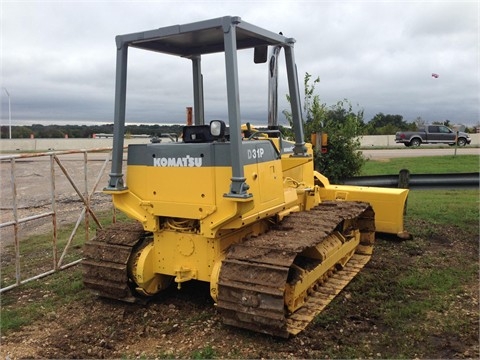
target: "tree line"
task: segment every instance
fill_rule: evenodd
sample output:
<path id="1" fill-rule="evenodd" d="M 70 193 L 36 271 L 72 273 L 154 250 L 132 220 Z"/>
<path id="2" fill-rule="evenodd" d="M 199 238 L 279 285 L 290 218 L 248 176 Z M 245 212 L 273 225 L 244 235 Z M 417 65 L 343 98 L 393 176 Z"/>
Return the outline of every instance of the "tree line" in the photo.
<path id="1" fill-rule="evenodd" d="M 11 129 L 12 138 L 76 138 L 91 138 L 96 134 L 104 133 L 109 134 L 113 134 L 113 124 L 95 125 L 50 125 L 34 124 L 23 126 L 12 126 Z M 427 125 L 420 117 L 411 122 L 405 121 L 401 115 L 377 113 L 371 120 L 366 123 L 360 117 L 356 123 L 355 131 L 356 135 L 392 135 L 399 131 L 417 130 L 418 128 Z M 182 125 L 162 125 L 156 124 L 152 125 L 144 124 L 139 125 L 126 125 L 125 129 L 127 138 L 129 134 L 133 135 L 144 134 L 151 136 L 160 136 L 161 133 L 173 133 L 180 134 L 182 131 Z M 1 138 L 9 138 L 9 126 L 1 126 Z M 432 124 L 442 124 L 448 126 L 452 125 L 449 120 L 434 122 Z M 347 102 L 343 101 L 335 105 L 339 107 Z M 343 115 L 337 108 L 337 115 L 341 117 Z M 467 129 L 466 132 L 474 132 L 474 129 Z M 307 117 L 306 124 L 312 123 Z"/>
<path id="2" fill-rule="evenodd" d="M 27 126 L 11 126 L 12 138 L 41 138 L 92 138 L 96 134 L 113 134 L 113 124 L 93 125 L 48 125 L 35 124 Z M 173 133 L 180 134 L 182 130 L 183 125 L 160 125 L 156 124 L 150 125 L 147 124 L 143 125 L 125 125 L 126 136 L 131 135 L 142 135 L 159 136 L 163 133 Z M 9 126 L 1 126 L 1 138 L 9 138 Z"/>

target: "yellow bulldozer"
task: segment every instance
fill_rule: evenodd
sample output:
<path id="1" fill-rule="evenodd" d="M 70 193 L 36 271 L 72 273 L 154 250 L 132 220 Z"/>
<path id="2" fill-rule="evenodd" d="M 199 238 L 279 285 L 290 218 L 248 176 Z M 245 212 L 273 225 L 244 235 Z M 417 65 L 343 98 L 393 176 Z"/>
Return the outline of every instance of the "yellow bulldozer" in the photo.
<path id="1" fill-rule="evenodd" d="M 116 37 L 117 58 L 113 148 L 111 174 L 105 192 L 112 195 L 114 206 L 135 221 L 115 224 L 108 228 L 99 230 L 94 238 L 85 245 L 83 265 L 85 286 L 100 296 L 127 301 L 151 297 L 175 283 L 179 289 L 187 281 L 202 281 L 210 284 L 210 293 L 225 324 L 282 337 L 298 334 L 330 302 L 371 258 L 376 231 L 404 236 L 403 215 L 408 190 L 334 185 L 314 169 L 312 145 L 304 142 L 300 95 L 294 53 L 295 40 L 248 23 L 237 17 L 225 17 L 124 35 Z M 172 55 L 192 63 L 194 124 L 184 127 L 180 141 L 128 145 L 125 179 L 123 167 L 128 48 Z M 267 127 L 258 130 L 242 124 L 238 53 L 253 49 L 255 66 L 266 66 L 269 80 Z M 204 87 L 201 60 L 214 53 L 224 53 L 227 112 L 225 120 L 205 121 Z M 277 119 L 277 88 L 279 55 L 283 49 L 293 123 L 294 141 L 282 138 Z"/>

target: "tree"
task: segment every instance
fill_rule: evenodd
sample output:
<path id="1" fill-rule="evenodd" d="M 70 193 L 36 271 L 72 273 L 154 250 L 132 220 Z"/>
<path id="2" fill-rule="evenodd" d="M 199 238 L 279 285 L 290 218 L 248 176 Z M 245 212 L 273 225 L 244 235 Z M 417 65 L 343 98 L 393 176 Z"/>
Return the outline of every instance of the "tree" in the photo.
<path id="1" fill-rule="evenodd" d="M 398 131 L 404 131 L 408 130 L 412 127 L 403 120 L 403 116 L 397 115 L 378 113 L 369 121 L 366 127 L 366 133 L 370 135 L 388 135 L 393 134 Z"/>
<path id="2" fill-rule="evenodd" d="M 432 124 L 435 125 L 444 125 L 448 127 L 451 127 L 452 124 L 451 124 L 450 120 L 446 119 L 448 120 L 442 121 L 433 121 Z"/>
<path id="3" fill-rule="evenodd" d="M 304 79 L 304 131 L 306 138 L 315 133 L 320 132 L 327 133 L 328 137 L 328 148 L 327 152 L 322 154 L 320 149 L 315 149 L 314 162 L 315 169 L 325 175 L 334 183 L 359 174 L 365 160 L 361 152 L 358 151 L 360 147 L 360 142 L 358 136 L 363 125 L 363 110 L 354 113 L 352 106 L 348 100 L 338 101 L 335 105 L 329 106 L 321 102 L 318 94 L 315 94 L 315 87 L 320 81 L 319 76 L 312 81 L 312 76 L 306 72 Z M 291 124 L 292 126 L 291 114 L 287 111 L 282 111 Z"/>
<path id="4" fill-rule="evenodd" d="M 427 124 L 425 120 L 423 120 L 420 116 L 418 117 L 413 121 L 416 127 L 417 128 L 412 130 L 417 130 L 417 129 L 425 127 Z"/>
<path id="5" fill-rule="evenodd" d="M 12 130 L 12 138 L 31 138 L 29 137 L 33 134 L 32 132 L 28 127 L 24 126 L 17 126 L 19 127 L 14 127 Z"/>

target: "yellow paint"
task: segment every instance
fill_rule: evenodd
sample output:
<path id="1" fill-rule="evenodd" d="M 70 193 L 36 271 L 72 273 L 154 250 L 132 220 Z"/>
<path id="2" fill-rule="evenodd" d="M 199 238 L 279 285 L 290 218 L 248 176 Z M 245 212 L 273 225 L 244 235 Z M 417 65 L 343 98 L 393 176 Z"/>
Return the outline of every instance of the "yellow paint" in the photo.
<path id="1" fill-rule="evenodd" d="M 162 289 L 173 279 L 179 286 L 184 282 L 193 279 L 209 282 L 211 295 L 215 300 L 218 293 L 218 277 L 226 249 L 232 244 L 267 231 L 270 220 L 279 220 L 293 212 L 310 210 L 324 200 L 359 200 L 371 203 L 376 214 L 377 231 L 399 233 L 403 231 L 403 212 L 408 190 L 398 189 L 387 189 L 331 185 L 327 179 L 313 169 L 312 146 L 307 144 L 308 155 L 296 157 L 285 153 L 280 159 L 244 166 L 244 173 L 251 197 L 241 199 L 224 196 L 229 192 L 232 174 L 230 167 L 181 167 L 127 166 L 126 182 L 127 190 L 111 192 L 115 207 L 142 223 L 145 230 L 153 233 L 153 242 L 142 248 L 135 255 L 135 260 L 129 267 L 141 293 L 152 294 Z M 356 245 L 360 235 L 356 235 L 356 240 L 341 245 L 339 249 L 332 250 L 332 257 L 308 276 L 307 282 L 313 283 L 318 276 L 332 266 L 330 262 L 348 255 Z M 309 289 L 303 285 L 290 290 L 289 297 L 293 309 L 300 306 L 302 295 Z M 281 148 L 279 139 L 271 139 L 277 150 Z M 371 246 L 366 245 L 365 251 L 371 251 Z"/>
<path id="2" fill-rule="evenodd" d="M 171 282 L 171 278 L 163 274 L 159 274 L 155 266 L 155 250 L 153 242 L 150 242 L 139 251 L 135 253 L 130 261 L 129 266 L 134 280 L 137 285 L 137 291 L 138 291 L 145 295 L 152 295 L 168 287 Z"/>
<path id="3" fill-rule="evenodd" d="M 320 280 L 328 276 L 328 272 L 333 270 L 336 264 L 340 262 L 345 263 L 353 254 L 360 241 L 360 234 L 358 230 L 352 240 L 346 241 L 339 232 L 334 232 L 323 242 L 316 247 L 307 249 L 302 255 L 315 259 L 323 260 L 314 268 L 308 271 L 298 268 L 298 270 L 301 274 L 301 278 L 293 284 L 287 283 L 285 291 L 285 302 L 290 313 L 292 313 L 301 307 L 307 299 L 309 290 Z"/>
<path id="4" fill-rule="evenodd" d="M 322 185 L 319 190 L 321 199 L 326 200 L 357 201 L 362 201 L 370 203 L 375 213 L 375 224 L 377 232 L 381 232 L 401 235 L 404 231 L 404 211 L 409 190 L 405 189 L 370 187 L 351 186 L 343 185 L 331 185 L 326 177 L 315 171 L 315 177 Z"/>

